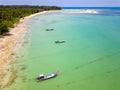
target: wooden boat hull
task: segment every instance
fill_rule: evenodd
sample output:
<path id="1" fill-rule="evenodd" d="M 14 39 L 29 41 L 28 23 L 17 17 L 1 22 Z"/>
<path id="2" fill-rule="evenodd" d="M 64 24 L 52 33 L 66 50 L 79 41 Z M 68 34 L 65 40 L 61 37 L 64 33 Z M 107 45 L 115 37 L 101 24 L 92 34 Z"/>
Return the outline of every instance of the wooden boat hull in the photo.
<path id="1" fill-rule="evenodd" d="M 57 43 L 65 43 L 65 40 L 60 40 L 62 41 L 58 40 L 54 42 Z"/>
<path id="2" fill-rule="evenodd" d="M 53 72 L 55 73 L 48 74 L 44 76 L 44 78 L 37 77 L 36 80 L 37 81 L 41 81 L 49 79 L 57 76 L 59 74 L 57 72 Z"/>

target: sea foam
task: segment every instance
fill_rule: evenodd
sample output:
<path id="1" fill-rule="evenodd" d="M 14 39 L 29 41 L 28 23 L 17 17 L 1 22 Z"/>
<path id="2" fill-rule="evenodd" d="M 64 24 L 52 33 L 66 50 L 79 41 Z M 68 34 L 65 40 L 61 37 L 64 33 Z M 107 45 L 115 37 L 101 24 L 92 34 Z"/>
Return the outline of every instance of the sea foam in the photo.
<path id="1" fill-rule="evenodd" d="M 65 13 L 85 13 L 92 14 L 96 14 L 100 12 L 96 10 L 87 9 L 83 9 L 81 10 L 63 10 L 60 12 Z"/>

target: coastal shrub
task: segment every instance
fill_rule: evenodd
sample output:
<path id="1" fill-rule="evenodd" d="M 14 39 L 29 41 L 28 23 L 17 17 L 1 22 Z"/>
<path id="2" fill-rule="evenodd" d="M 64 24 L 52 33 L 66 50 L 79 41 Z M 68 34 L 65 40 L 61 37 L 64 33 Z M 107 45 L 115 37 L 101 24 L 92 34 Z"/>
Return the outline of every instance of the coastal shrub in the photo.
<path id="1" fill-rule="evenodd" d="M 16 5 L 12 6 L 5 6 L 1 5 L 0 8 L 0 35 L 2 35 L 9 32 L 8 28 L 11 27 L 15 26 L 14 25 L 14 23 L 18 22 L 20 18 L 22 18 L 31 14 L 37 13 L 42 11 L 49 10 L 59 10 L 62 8 L 55 6 L 26 6 L 28 5 L 20 6 L 14 6 Z"/>
<path id="2" fill-rule="evenodd" d="M 2 35 L 8 32 L 9 32 L 8 27 L 6 22 L 2 22 L 1 24 L 0 22 L 0 35 Z"/>

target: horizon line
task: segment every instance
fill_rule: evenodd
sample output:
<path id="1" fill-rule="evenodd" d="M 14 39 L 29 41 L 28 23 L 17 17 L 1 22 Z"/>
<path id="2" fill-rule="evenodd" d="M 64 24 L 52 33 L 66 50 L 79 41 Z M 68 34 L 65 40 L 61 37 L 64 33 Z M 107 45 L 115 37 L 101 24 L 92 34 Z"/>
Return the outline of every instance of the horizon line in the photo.
<path id="1" fill-rule="evenodd" d="M 116 7 L 120 8 L 120 6 L 59 6 L 59 4 L 58 7 L 66 8 L 70 7 L 73 8 L 71 7 L 81 8 L 85 7 L 88 8 L 86 7 L 90 8 L 94 7 L 98 8 L 101 7 L 99 8 L 104 7 L 104 8 L 109 7 Z M 16 5 L 18 4 L 14 5 L 9 5 L 5 4 L 7 5 L 0 5 L 1 6 L 57 6 L 57 5 Z"/>

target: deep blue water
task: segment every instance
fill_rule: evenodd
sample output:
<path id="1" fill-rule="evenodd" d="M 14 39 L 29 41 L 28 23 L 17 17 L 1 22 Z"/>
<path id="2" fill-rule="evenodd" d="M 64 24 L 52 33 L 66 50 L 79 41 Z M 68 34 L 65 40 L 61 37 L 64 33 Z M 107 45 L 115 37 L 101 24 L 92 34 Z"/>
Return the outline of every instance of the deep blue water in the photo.
<path id="1" fill-rule="evenodd" d="M 109 9 L 116 10 L 120 10 L 120 7 L 62 7 L 62 9 Z"/>

